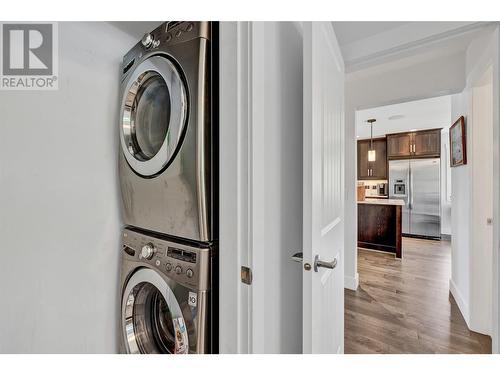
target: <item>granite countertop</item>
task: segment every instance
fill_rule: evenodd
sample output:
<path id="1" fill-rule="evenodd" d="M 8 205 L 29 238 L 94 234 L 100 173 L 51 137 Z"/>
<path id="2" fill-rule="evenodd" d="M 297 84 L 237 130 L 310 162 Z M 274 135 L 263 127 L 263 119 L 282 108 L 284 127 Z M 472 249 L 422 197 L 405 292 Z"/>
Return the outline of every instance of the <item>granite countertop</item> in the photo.
<path id="1" fill-rule="evenodd" d="M 405 204 L 404 200 L 398 199 L 373 199 L 367 198 L 363 201 L 359 201 L 356 203 L 361 204 L 368 204 L 387 205 L 404 206 Z"/>

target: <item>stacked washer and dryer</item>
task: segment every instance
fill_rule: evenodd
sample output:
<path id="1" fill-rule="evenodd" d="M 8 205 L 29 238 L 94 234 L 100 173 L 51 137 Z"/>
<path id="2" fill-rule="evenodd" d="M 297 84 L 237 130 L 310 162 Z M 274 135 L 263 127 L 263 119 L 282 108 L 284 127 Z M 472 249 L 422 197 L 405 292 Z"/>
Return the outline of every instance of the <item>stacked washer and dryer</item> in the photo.
<path id="1" fill-rule="evenodd" d="M 165 22 L 147 35 L 124 56 L 122 70 L 121 93 L 119 170 L 125 227 L 123 234 L 121 286 L 121 351 L 128 353 L 218 353 L 218 271 L 217 248 L 218 226 L 218 74 L 218 24 L 211 22 Z"/>

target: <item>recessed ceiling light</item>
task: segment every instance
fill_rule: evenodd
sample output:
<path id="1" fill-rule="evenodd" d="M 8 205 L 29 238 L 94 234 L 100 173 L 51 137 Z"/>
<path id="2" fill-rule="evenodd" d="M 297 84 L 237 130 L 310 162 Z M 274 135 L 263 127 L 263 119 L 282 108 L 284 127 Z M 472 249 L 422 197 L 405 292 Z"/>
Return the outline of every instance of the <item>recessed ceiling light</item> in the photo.
<path id="1" fill-rule="evenodd" d="M 405 117 L 405 116 L 400 114 L 398 115 L 393 115 L 388 117 L 388 120 L 397 120 L 401 119 Z"/>

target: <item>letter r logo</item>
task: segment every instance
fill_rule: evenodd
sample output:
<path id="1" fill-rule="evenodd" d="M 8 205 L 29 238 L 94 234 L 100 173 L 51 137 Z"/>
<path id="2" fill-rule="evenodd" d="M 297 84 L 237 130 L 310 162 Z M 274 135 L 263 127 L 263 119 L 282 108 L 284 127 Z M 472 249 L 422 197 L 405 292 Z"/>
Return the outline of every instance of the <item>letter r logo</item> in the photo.
<path id="1" fill-rule="evenodd" d="M 3 48 L 2 55 L 3 58 L 2 63 L 4 75 L 16 75 L 20 76 L 25 75 L 53 75 L 53 35 L 52 24 L 3 24 L 2 33 L 2 44 Z"/>

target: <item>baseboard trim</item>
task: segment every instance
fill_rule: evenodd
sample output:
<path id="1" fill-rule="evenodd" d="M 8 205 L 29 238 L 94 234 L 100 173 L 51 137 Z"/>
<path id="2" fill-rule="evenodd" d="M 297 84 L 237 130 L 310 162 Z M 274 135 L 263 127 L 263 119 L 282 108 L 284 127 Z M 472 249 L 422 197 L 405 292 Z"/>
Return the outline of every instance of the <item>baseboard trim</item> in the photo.
<path id="1" fill-rule="evenodd" d="M 348 289 L 356 291 L 359 285 L 359 275 L 360 274 L 356 273 L 355 277 L 347 276 L 344 277 L 344 286 L 347 290 Z"/>
<path id="2" fill-rule="evenodd" d="M 450 279 L 449 284 L 449 288 L 450 292 L 455 300 L 462 315 L 469 329 L 472 330 L 470 326 L 470 312 L 468 304 L 463 297 L 461 293 L 456 285 L 452 279 Z"/>

